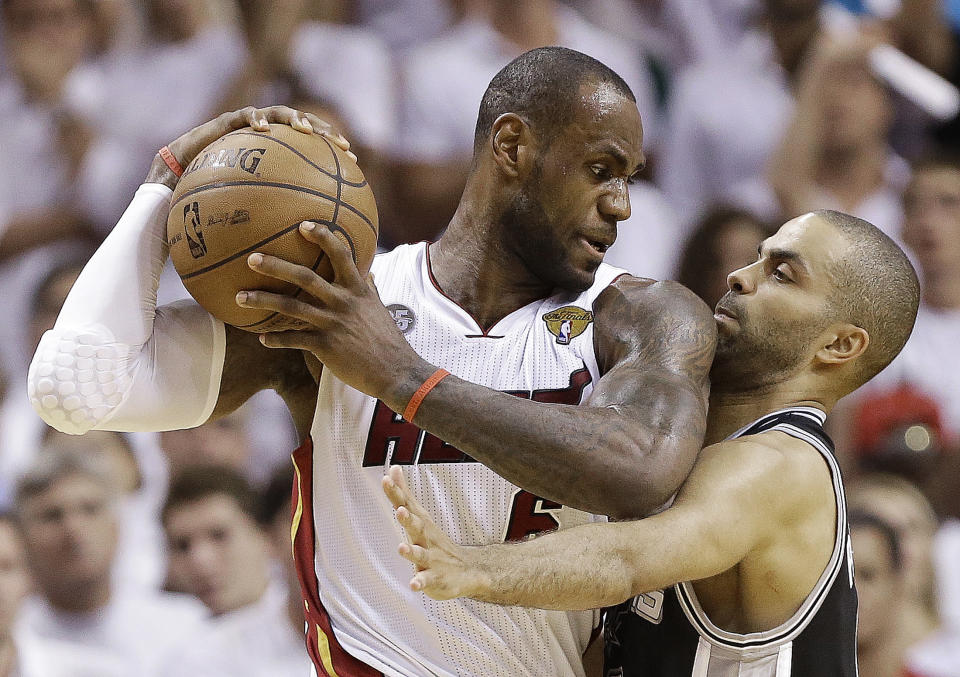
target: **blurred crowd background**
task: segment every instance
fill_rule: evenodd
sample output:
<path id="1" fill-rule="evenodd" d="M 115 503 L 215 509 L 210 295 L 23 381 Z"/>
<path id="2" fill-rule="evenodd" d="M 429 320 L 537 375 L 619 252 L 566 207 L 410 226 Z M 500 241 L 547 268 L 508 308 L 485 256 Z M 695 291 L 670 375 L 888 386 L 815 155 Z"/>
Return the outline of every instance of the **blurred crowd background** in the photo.
<path id="1" fill-rule="evenodd" d="M 273 393 L 260 394 L 234 415 L 193 430 L 156 434 L 93 433 L 74 439 L 46 428 L 25 397 L 25 371 L 41 333 L 50 326 L 81 267 L 121 214 L 160 146 L 225 109 L 283 103 L 319 114 L 349 137 L 379 200 L 382 248 L 437 237 L 452 213 L 466 177 L 478 100 L 491 76 L 512 58 L 532 47 L 561 43 L 605 61 L 632 85 L 643 116 L 647 170 L 631 191 L 632 213 L 607 259 L 641 276 L 680 279 L 712 306 L 726 289 L 726 273 L 755 259 L 757 243 L 785 219 L 815 208 L 836 208 L 870 220 L 908 249 L 922 277 L 924 299 L 914 334 L 900 357 L 881 375 L 838 407 L 830 425 L 846 475 L 861 607 L 859 629 L 860 673 L 872 677 L 957 677 L 960 672 L 960 127 L 950 106 L 938 108 L 894 82 L 878 56 L 890 44 L 949 82 L 960 82 L 960 1 L 945 0 L 0 0 L 0 530 L 0 677 L 62 677 L 129 675 L 267 677 L 310 674 L 301 639 L 301 602 L 291 570 L 289 537 L 290 451 L 298 445 L 288 414 Z M 169 270 L 161 281 L 160 303 L 186 295 Z"/>

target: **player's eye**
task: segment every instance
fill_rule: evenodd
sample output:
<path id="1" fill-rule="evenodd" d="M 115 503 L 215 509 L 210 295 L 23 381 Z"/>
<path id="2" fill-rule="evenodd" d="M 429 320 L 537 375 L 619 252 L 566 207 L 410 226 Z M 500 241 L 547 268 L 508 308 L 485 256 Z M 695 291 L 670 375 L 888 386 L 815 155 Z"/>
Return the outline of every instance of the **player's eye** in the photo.
<path id="1" fill-rule="evenodd" d="M 605 165 L 600 164 L 590 165 L 590 169 L 596 177 L 603 181 L 609 180 L 612 176 L 609 168 Z"/>
<path id="2" fill-rule="evenodd" d="M 790 282 L 792 281 L 783 268 L 783 265 L 782 265 L 775 268 L 772 274 L 773 274 L 774 278 L 781 282 Z"/>

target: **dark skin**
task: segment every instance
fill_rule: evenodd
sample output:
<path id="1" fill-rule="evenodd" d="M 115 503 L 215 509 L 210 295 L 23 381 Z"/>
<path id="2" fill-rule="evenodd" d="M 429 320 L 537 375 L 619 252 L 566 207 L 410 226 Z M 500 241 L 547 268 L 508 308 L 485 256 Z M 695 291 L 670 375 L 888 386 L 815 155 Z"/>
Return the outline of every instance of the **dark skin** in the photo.
<path id="1" fill-rule="evenodd" d="M 691 468 L 704 438 L 710 367 L 717 334 L 712 312 L 682 285 L 623 276 L 602 293 L 595 304 L 595 344 L 602 375 L 584 406 L 555 405 L 524 400 L 451 376 L 434 388 L 422 403 L 413 421 L 526 490 L 575 508 L 616 517 L 635 517 L 654 511 L 674 493 Z M 548 145 L 520 115 L 504 114 L 495 122 L 487 145 L 476 158 L 462 201 L 444 236 L 431 247 L 433 271 L 443 291 L 487 328 L 511 312 L 562 288 L 576 290 L 590 286 L 604 250 L 615 239 L 616 223 L 630 216 L 627 182 L 643 165 L 640 118 L 635 104 L 605 85 L 584 84 L 577 118 Z M 273 257 L 252 254 L 247 261 L 255 271 L 302 286 L 314 300 L 309 303 L 292 297 L 252 290 L 238 294 L 239 305 L 276 311 L 308 322 L 316 329 L 261 335 L 266 348 L 293 348 L 312 356 L 341 380 L 401 413 L 421 384 L 436 370 L 411 348 L 380 301 L 372 280 L 362 278 L 347 249 L 326 229 L 303 224 L 301 234 L 324 249 L 332 263 L 335 278 L 328 282 L 307 269 Z M 274 388 L 288 401 L 302 433 L 310 426 L 317 389 L 298 351 L 262 349 L 253 337 L 228 328 L 226 365 L 216 415 L 227 412 L 260 388 Z M 503 215 L 524 196 L 537 207 L 530 219 L 511 220 Z"/>

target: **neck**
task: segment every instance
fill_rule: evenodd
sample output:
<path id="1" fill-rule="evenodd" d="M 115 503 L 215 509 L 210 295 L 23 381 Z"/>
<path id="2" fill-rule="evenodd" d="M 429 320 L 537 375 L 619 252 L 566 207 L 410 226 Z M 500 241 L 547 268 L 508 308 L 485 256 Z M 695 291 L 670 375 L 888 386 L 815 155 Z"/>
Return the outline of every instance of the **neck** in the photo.
<path id="1" fill-rule="evenodd" d="M 829 412 L 836 400 L 832 398 L 820 397 L 814 398 L 796 388 L 785 387 L 784 383 L 767 387 L 738 391 L 725 391 L 714 388 L 711 392 L 709 403 L 709 411 L 704 446 L 720 442 L 741 428 L 773 411 L 794 406 L 808 406 Z"/>
<path id="2" fill-rule="evenodd" d="M 500 227 L 491 213 L 473 213 L 470 207 L 472 201 L 464 199 L 443 236 L 429 247 L 430 267 L 435 280 L 444 293 L 474 317 L 482 328 L 488 328 L 511 312 L 532 302 L 550 295 L 552 288 L 528 272 L 525 264 L 504 243 L 499 231 Z"/>
<path id="3" fill-rule="evenodd" d="M 490 21 L 497 32 L 518 47 L 518 54 L 530 49 L 558 43 L 558 39 L 556 23 L 554 19 L 555 10 L 553 0 L 525 0 L 524 2 L 494 3 L 491 8 Z"/>
<path id="4" fill-rule="evenodd" d="M 52 607 L 59 611 L 71 613 L 88 613 L 96 611 L 104 607 L 109 603 L 111 595 L 110 584 L 108 579 L 77 586 L 69 589 L 53 589 L 45 592 L 45 596 Z"/>
<path id="5" fill-rule="evenodd" d="M 7 632 L 0 639 L 0 677 L 10 677 L 16 673 L 17 665 L 17 653 L 15 644 L 11 634 Z"/>
<path id="6" fill-rule="evenodd" d="M 817 183 L 825 188 L 837 198 L 845 211 L 850 211 L 860 204 L 863 200 L 883 185 L 887 159 L 887 148 L 881 140 L 867 145 L 828 151 L 822 154 L 817 169 Z"/>
<path id="7" fill-rule="evenodd" d="M 943 275 L 926 275 L 923 296 L 923 300 L 926 305 L 938 310 L 960 310 L 960 277 L 954 269 Z"/>

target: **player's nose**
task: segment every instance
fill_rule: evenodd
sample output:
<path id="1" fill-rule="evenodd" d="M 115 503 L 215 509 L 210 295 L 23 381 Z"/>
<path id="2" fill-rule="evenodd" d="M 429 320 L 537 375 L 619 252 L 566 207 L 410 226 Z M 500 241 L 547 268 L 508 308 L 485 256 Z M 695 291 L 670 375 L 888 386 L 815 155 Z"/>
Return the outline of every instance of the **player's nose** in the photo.
<path id="1" fill-rule="evenodd" d="M 631 215 L 631 208 L 628 185 L 625 181 L 616 181 L 616 188 L 604 193 L 599 202 L 599 211 L 606 217 L 615 219 L 617 221 L 623 221 L 629 219 Z"/>
<path id="2" fill-rule="evenodd" d="M 754 287 L 749 272 L 749 265 L 729 273 L 727 277 L 727 285 L 730 291 L 739 294 L 747 294 L 752 292 Z"/>

